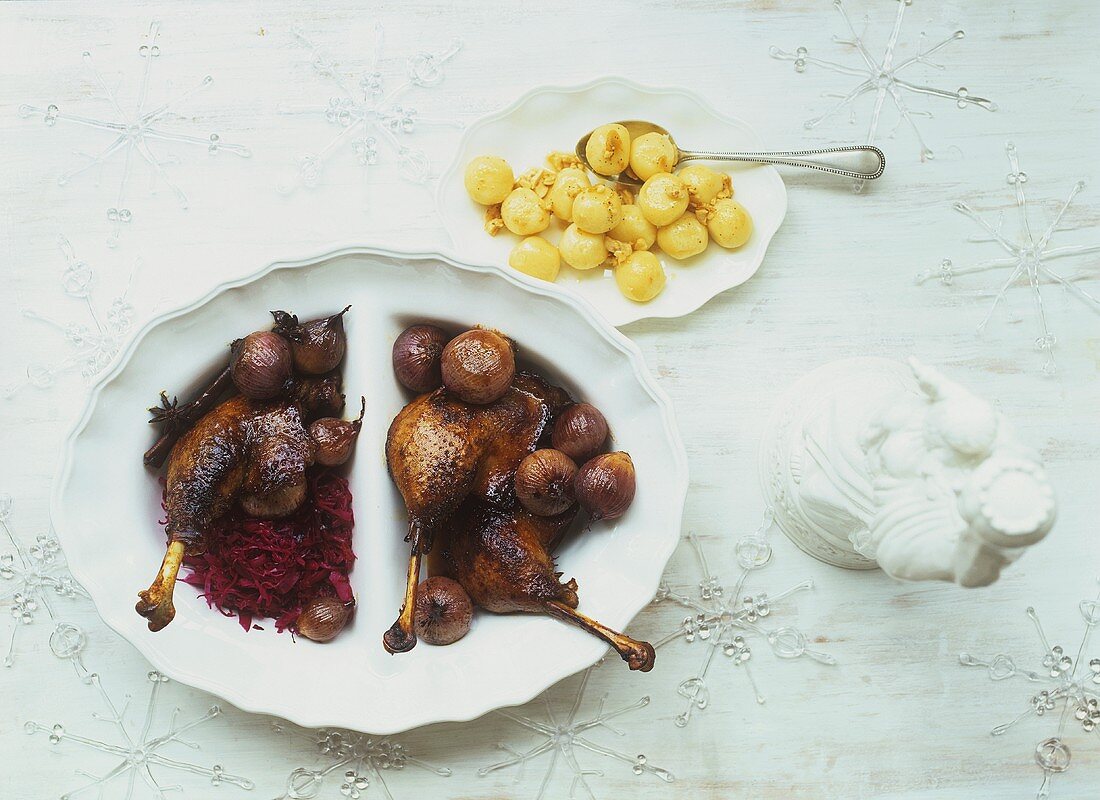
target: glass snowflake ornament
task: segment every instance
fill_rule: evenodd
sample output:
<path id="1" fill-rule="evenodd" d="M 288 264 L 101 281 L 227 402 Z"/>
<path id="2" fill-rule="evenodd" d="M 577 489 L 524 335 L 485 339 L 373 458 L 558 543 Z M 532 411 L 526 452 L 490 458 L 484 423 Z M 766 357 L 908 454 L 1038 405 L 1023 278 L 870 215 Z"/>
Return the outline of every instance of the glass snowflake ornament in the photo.
<path id="1" fill-rule="evenodd" d="M 59 121 L 105 132 L 111 137 L 108 144 L 96 154 L 82 153 L 83 163 L 61 174 L 57 182 L 63 186 L 82 173 L 95 170 L 98 178 L 105 163 L 113 158 L 121 158 L 123 163 L 122 175 L 113 204 L 105 210 L 109 224 L 108 245 L 116 247 L 124 227 L 131 223 L 135 215 L 131 208 L 127 192 L 135 161 L 145 161 L 157 178 L 170 188 L 182 208 L 189 206 L 186 194 L 171 178 L 165 167 L 179 162 L 178 157 L 170 154 L 163 156 L 156 154 L 162 143 L 166 142 L 203 148 L 211 155 L 224 151 L 243 157 L 252 155 L 247 147 L 222 141 L 219 134 L 211 133 L 203 137 L 174 132 L 161 127 L 161 123 L 180 116 L 174 110 L 196 92 L 212 84 L 214 78 L 208 74 L 196 87 L 158 105 L 149 102 L 149 88 L 152 63 L 162 55 L 159 43 L 160 21 L 153 21 L 137 52 L 143 64 L 136 105 L 131 109 L 124 108 L 116 92 L 111 89 L 95 66 L 91 52 L 83 51 L 82 58 L 102 96 L 110 104 L 112 113 L 107 119 L 62 111 L 55 102 L 43 107 L 25 104 L 18 111 L 22 117 L 38 116 L 49 127 L 55 126 Z"/>
<path id="2" fill-rule="evenodd" d="M 988 311 L 977 327 L 979 333 L 984 331 L 994 312 L 1007 295 L 1009 289 L 1018 284 L 1026 284 L 1029 288 L 1037 324 L 1036 348 L 1044 357 L 1042 370 L 1051 375 L 1058 369 L 1053 353 L 1058 339 L 1049 326 L 1041 286 L 1045 284 L 1055 284 L 1093 310 L 1100 311 L 1100 300 L 1078 284 L 1090 276 L 1086 273 L 1066 275 L 1053 269 L 1049 262 L 1100 252 L 1100 244 L 1051 247 L 1051 242 L 1072 202 L 1085 187 L 1084 181 L 1076 182 L 1048 224 L 1040 230 L 1032 228 L 1025 189 L 1029 177 L 1021 168 L 1015 144 L 1008 142 L 1006 148 L 1010 169 L 1005 179 L 1013 189 L 1016 207 L 1019 213 L 1019 230 L 1015 235 L 1005 232 L 1003 213 L 995 226 L 990 224 L 965 202 L 954 202 L 953 208 L 979 225 L 986 235 L 976 241 L 996 243 L 1008 255 L 971 265 L 958 267 L 949 259 L 944 259 L 938 269 L 923 270 L 915 277 L 918 285 L 936 277 L 943 285 L 950 286 L 958 276 L 994 271 L 1009 272 L 1008 277 L 1000 286 Z"/>
<path id="3" fill-rule="evenodd" d="M 410 765 L 445 778 L 451 776 L 451 769 L 432 765 L 411 755 L 405 746 L 388 738 L 376 739 L 367 735 L 339 729 L 322 729 L 303 732 L 290 728 L 278 721 L 271 725 L 275 733 L 288 733 L 308 742 L 318 750 L 318 761 L 316 766 L 295 768 L 286 778 L 285 792 L 275 800 L 309 800 L 320 797 L 328 776 L 344 771 L 331 782 L 339 781 L 338 796 L 355 800 L 369 797 L 371 787 L 375 787 L 379 795 L 387 800 L 394 800 L 384 776 L 387 773 L 399 772 Z"/>
<path id="4" fill-rule="evenodd" d="M 545 721 L 507 711 L 494 712 L 539 735 L 542 739 L 530 750 L 520 751 L 505 743 L 498 743 L 498 748 L 510 753 L 509 758 L 477 770 L 480 778 L 494 771 L 518 765 L 515 782 L 521 781 L 526 764 L 549 752 L 549 760 L 535 800 L 541 800 L 545 797 L 561 797 L 548 791 L 559 764 L 564 764 L 571 777 L 568 799 L 575 800 L 580 796 L 596 800 L 596 796 L 588 781 L 590 777 L 601 777 L 604 773 L 600 770 L 582 767 L 577 757 L 584 751 L 602 756 L 607 759 L 629 764 L 634 775 L 651 775 L 670 784 L 676 779 L 670 771 L 650 764 L 645 754 L 630 755 L 592 740 L 587 734 L 601 727 L 623 737 L 624 731 L 610 724 L 611 720 L 647 706 L 651 698 L 645 696 L 631 704 L 612 711 L 605 711 L 606 695 L 600 698 L 595 715 L 577 720 L 592 671 L 603 663 L 603 659 L 584 672 L 570 708 L 564 718 L 554 714 L 548 695 L 544 693 Z"/>
<path id="5" fill-rule="evenodd" d="M 219 764 L 208 767 L 175 758 L 169 745 L 177 744 L 198 750 L 198 745 L 182 738 L 184 734 L 220 715 L 220 707 L 212 704 L 205 714 L 183 724 L 178 723 L 179 708 L 173 709 L 167 731 L 159 735 L 152 735 L 159 695 L 168 678 L 154 670 L 147 674 L 151 687 L 140 731 L 135 735 L 126 721 L 130 698 L 119 708 L 103 688 L 98 673 L 89 673 L 87 682 L 94 686 L 107 710 L 105 714 L 93 713 L 94 719 L 106 722 L 112 726 L 114 735 L 110 741 L 72 732 L 62 724 L 44 725 L 30 720 L 24 724 L 26 734 L 46 733 L 52 746 L 70 742 L 120 759 L 113 768 L 101 775 L 96 775 L 81 769 L 76 772 L 92 781 L 62 795 L 60 800 L 68 800 L 95 790 L 99 798 L 108 797 L 104 793 L 109 785 L 123 785 L 124 791 L 114 796 L 132 800 L 139 779 L 156 800 L 164 800 L 167 791 L 181 791 L 182 785 L 162 785 L 158 779 L 161 771 L 196 774 L 208 778 L 211 785 L 216 787 L 226 783 L 248 790 L 256 786 L 251 780 L 228 772 Z"/>
<path id="6" fill-rule="evenodd" d="M 12 667 L 15 662 L 15 647 L 20 631 L 46 617 L 55 624 L 55 631 L 60 625 L 52 605 L 55 600 L 69 601 L 89 597 L 68 572 L 64 557 L 57 539 L 49 534 L 39 534 L 32 544 L 27 545 L 17 538 L 11 526 L 13 500 L 10 495 L 0 493 L 0 527 L 7 540 L 0 545 L 0 605 L 7 606 L 11 620 L 11 631 L 3 660 L 4 667 Z"/>
<path id="7" fill-rule="evenodd" d="M 84 322 L 65 322 L 43 313 L 27 308 L 22 309 L 23 316 L 46 325 L 62 335 L 70 350 L 66 357 L 57 362 L 33 362 L 26 369 L 25 380 L 4 386 L 2 396 L 9 398 L 28 385 L 42 389 L 53 386 L 60 375 L 77 369 L 86 380 L 101 373 L 115 358 L 133 328 L 134 309 L 128 298 L 135 269 L 141 264 L 140 260 L 136 261 L 121 291 L 105 306 L 97 305 L 92 297 L 97 283 L 97 274 L 87 262 L 78 258 L 68 239 L 59 235 L 58 244 L 67 263 L 60 276 L 60 287 L 65 296 L 76 301 L 82 306 Z"/>
<path id="8" fill-rule="evenodd" d="M 295 39 L 311 50 L 311 64 L 314 71 L 332 83 L 336 91 L 324 105 L 299 108 L 279 106 L 282 114 L 319 116 L 338 131 L 320 150 L 303 155 L 298 160 L 296 173 L 291 180 L 279 185 L 280 193 L 289 193 L 300 186 L 316 187 L 328 161 L 341 147 L 350 146 L 366 175 L 384 156 L 382 150 L 395 160 L 403 177 L 413 183 L 425 183 L 431 176 L 431 162 L 424 150 L 405 142 L 426 125 L 447 125 L 462 127 L 460 122 L 422 116 L 417 109 L 408 105 L 404 98 L 411 89 L 438 86 L 444 79 L 444 65 L 461 50 L 461 40 L 453 39 L 447 48 L 439 52 L 419 51 L 406 60 L 404 78 L 393 89 L 388 89 L 380 66 L 384 39 L 383 28 L 379 23 L 375 30 L 375 42 L 369 65 L 357 81 L 341 72 L 339 63 L 311 41 L 300 28 L 293 29 Z"/>
<path id="9" fill-rule="evenodd" d="M 831 655 L 809 648 L 806 636 L 794 626 L 767 627 L 764 621 L 776 610 L 774 604 L 796 593 L 813 588 L 813 580 L 807 580 L 771 596 L 765 591 L 743 594 L 748 575 L 770 563 L 772 552 L 766 533 L 773 523 L 773 515 L 770 509 L 765 512 L 760 528 L 736 542 L 735 553 L 742 572 L 732 591 L 728 591 L 717 576 L 711 573 L 702 548 L 694 534 L 688 534 L 687 539 L 695 553 L 701 572 L 701 578 L 692 594 L 673 591 L 666 582 L 660 585 L 654 604 L 673 602 L 692 611 L 675 630 L 653 643 L 657 648 L 678 640 L 690 645 L 696 643 L 704 650 L 702 662 L 696 673 L 679 684 L 676 691 L 686 702 L 685 710 L 673 719 L 677 727 L 687 727 L 695 711 L 702 711 L 711 704 L 711 688 L 708 678 L 717 653 L 734 667 L 743 671 L 751 686 L 758 704 L 766 702 L 752 675 L 749 665 L 752 654 L 753 636 L 767 644 L 775 656 L 786 659 L 806 657 L 826 665 L 836 665 L 836 661 Z"/>
<path id="10" fill-rule="evenodd" d="M 1085 623 L 1085 630 L 1075 656 L 1057 644 L 1051 646 L 1034 608 L 1030 607 L 1025 611 L 1034 625 L 1043 649 L 1042 655 L 1037 660 L 1040 668 L 1037 672 L 1019 667 L 1009 654 L 999 653 L 990 658 L 978 658 L 966 653 L 960 653 L 959 661 L 962 666 L 985 668 L 991 679 L 997 681 L 1019 678 L 1039 685 L 1027 701 L 1025 710 L 1009 722 L 998 725 L 990 731 L 993 736 L 1003 735 L 1016 725 L 1029 717 L 1058 716 L 1056 734 L 1039 742 L 1035 749 L 1035 760 L 1044 773 L 1037 795 L 1040 799 L 1050 797 L 1053 775 L 1068 770 L 1073 756 L 1066 742 L 1067 730 L 1071 725 L 1079 726 L 1091 741 L 1100 736 L 1100 652 L 1091 658 L 1088 649 L 1093 628 L 1100 624 L 1100 593 L 1093 599 L 1079 602 L 1079 611 Z"/>
<path id="11" fill-rule="evenodd" d="M 943 70 L 943 66 L 930 61 L 929 57 L 956 41 L 965 38 L 965 32 L 959 29 L 932 47 L 925 47 L 925 34 L 921 32 L 915 54 L 904 58 L 897 52 L 905 13 L 914 0 L 897 0 L 897 9 L 893 27 L 882 55 L 876 57 L 866 41 L 866 19 L 863 34 L 857 32 L 841 0 L 834 0 L 833 5 L 842 18 L 850 38 L 833 37 L 835 42 L 854 49 L 860 58 L 852 63 L 838 63 L 811 56 L 805 46 L 789 52 L 773 46 L 769 53 L 776 59 L 793 62 L 796 73 L 804 73 L 810 65 L 859 79 L 855 87 L 845 94 L 829 94 L 825 96 L 839 98 L 838 102 L 824 113 L 805 122 L 805 129 L 813 129 L 833 115 L 849 108 L 851 123 L 856 122 L 853 104 L 863 95 L 874 94 L 874 101 L 866 137 L 866 144 L 873 144 L 878 140 L 881 112 L 888 100 L 896 107 L 899 118 L 898 125 L 908 124 L 919 142 L 921 162 L 933 159 L 934 154 L 924 141 L 916 122 L 916 117 L 932 117 L 931 113 L 912 109 L 906 98 L 914 94 L 951 100 L 960 108 L 975 106 L 991 111 L 997 108 L 992 100 L 972 95 L 965 86 L 954 90 L 937 88 L 908 80 L 902 74 L 919 64 Z"/>

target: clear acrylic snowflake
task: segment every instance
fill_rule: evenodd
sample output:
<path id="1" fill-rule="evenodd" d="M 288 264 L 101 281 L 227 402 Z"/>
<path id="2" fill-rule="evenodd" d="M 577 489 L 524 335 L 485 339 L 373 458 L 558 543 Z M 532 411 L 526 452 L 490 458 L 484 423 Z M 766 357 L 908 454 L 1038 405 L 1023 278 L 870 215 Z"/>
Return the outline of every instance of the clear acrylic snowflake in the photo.
<path id="1" fill-rule="evenodd" d="M 98 308 L 92 297 L 98 276 L 86 261 L 78 259 L 70 242 L 63 236 L 58 236 L 58 244 L 67 262 L 59 280 L 65 296 L 82 302 L 87 322 L 63 322 L 28 308 L 22 308 L 22 315 L 46 325 L 61 333 L 70 347 L 70 354 L 54 363 L 34 362 L 27 367 L 25 380 L 7 385 L 2 392 L 4 397 L 9 398 L 28 385 L 42 389 L 54 385 L 58 376 L 78 368 L 83 377 L 91 378 L 103 371 L 113 360 L 121 348 L 133 326 L 134 309 L 128 298 L 134 271 L 140 264 L 140 260 L 136 261 L 121 292 L 115 296 L 106 308 Z"/>
<path id="2" fill-rule="evenodd" d="M 450 768 L 438 767 L 410 755 L 404 746 L 387 738 L 376 739 L 364 734 L 338 729 L 322 729 L 304 732 L 289 728 L 279 721 L 271 726 L 276 733 L 288 733 L 309 742 L 318 752 L 318 764 L 312 768 L 300 767 L 292 771 L 286 779 L 285 790 L 276 800 L 307 800 L 318 797 L 329 775 L 344 770 L 339 788 L 339 796 L 356 800 L 367 797 L 370 786 L 375 786 L 385 800 L 394 800 L 384 777 L 385 772 L 399 771 L 410 765 L 443 777 L 452 776 Z"/>
<path id="3" fill-rule="evenodd" d="M 162 54 L 158 41 L 160 21 L 153 21 L 143 42 L 138 49 L 138 55 L 144 61 L 138 99 L 132 111 L 123 109 L 116 92 L 111 89 L 95 66 L 91 53 L 86 50 L 81 56 L 98 88 L 113 109 L 113 118 L 103 119 L 64 112 L 55 103 L 44 108 L 27 104 L 22 105 L 18 111 L 22 117 L 41 116 L 47 126 L 54 126 L 59 120 L 109 133 L 114 137 L 106 147 L 95 155 L 83 153 L 84 163 L 65 172 L 58 177 L 58 184 L 65 185 L 76 176 L 93 169 L 97 170 L 97 184 L 104 164 L 118 153 L 123 160 L 122 176 L 114 203 L 105 211 L 110 226 L 107 244 L 116 246 L 124 226 L 132 221 L 134 214 L 128 204 L 127 191 L 134 160 L 143 159 L 152 169 L 154 174 L 172 190 L 182 208 L 188 208 L 188 199 L 182 189 L 171 180 L 164 166 L 180 162 L 173 154 L 162 158 L 154 152 L 153 143 L 168 142 L 204 147 L 211 155 L 225 150 L 245 158 L 252 155 L 247 147 L 223 142 L 217 132 L 201 137 L 166 131 L 158 125 L 176 115 L 174 110 L 195 92 L 212 84 L 214 77 L 207 75 L 197 86 L 159 105 L 150 108 L 148 94 L 152 62 Z"/>
<path id="4" fill-rule="evenodd" d="M 603 745 L 588 738 L 585 734 L 602 727 L 622 737 L 625 732 L 609 724 L 611 720 L 646 706 L 651 702 L 647 695 L 633 703 L 612 711 L 605 711 L 606 695 L 600 698 L 595 715 L 581 720 L 577 719 L 592 671 L 603 663 L 603 659 L 584 672 L 569 711 L 565 717 L 560 719 L 553 713 L 548 694 L 543 695 L 546 720 L 539 720 L 509 711 L 501 710 L 494 712 L 545 738 L 531 749 L 521 752 L 504 743 L 499 743 L 497 747 L 510 753 L 511 757 L 478 770 L 478 776 L 483 777 L 496 770 L 520 765 L 515 779 L 517 783 L 521 780 L 526 764 L 546 753 L 550 753 L 548 765 L 535 800 L 545 798 L 560 759 L 566 764 L 572 777 L 568 796 L 570 800 L 576 800 L 578 790 L 583 790 L 584 796 L 592 800 L 596 797 L 587 779 L 604 775 L 602 770 L 582 768 L 577 758 L 578 752 L 582 750 L 630 765 L 633 773 L 638 776 L 650 774 L 668 783 L 674 782 L 674 775 L 667 770 L 650 764 L 644 754 L 630 755 Z"/>
<path id="5" fill-rule="evenodd" d="M 774 613 L 773 604 L 793 594 L 814 587 L 810 579 L 772 596 L 763 591 L 742 595 L 749 573 L 768 564 L 773 554 L 766 533 L 774 521 L 770 508 L 758 529 L 737 542 L 735 551 L 742 573 L 732 591 L 727 591 L 717 576 L 711 573 L 702 548 L 694 534 L 688 534 L 687 539 L 696 554 L 702 574 L 694 594 L 678 593 L 662 582 L 653 603 L 674 603 L 693 611 L 675 630 L 653 644 L 658 647 L 680 640 L 690 644 L 699 642 L 705 652 L 696 674 L 682 681 L 677 688 L 678 694 L 686 700 L 686 709 L 673 720 L 678 727 L 686 727 L 695 712 L 705 710 L 711 701 L 708 677 L 716 655 L 719 651 L 729 662 L 744 672 L 751 685 L 757 703 L 763 704 L 765 699 L 748 669 L 751 656 L 750 635 L 755 634 L 765 641 L 777 657 L 789 659 L 805 656 L 826 665 L 836 665 L 836 661 L 831 655 L 809 648 L 806 636 L 794 626 L 767 628 L 760 621 Z"/>
<path id="6" fill-rule="evenodd" d="M 220 764 L 207 767 L 174 758 L 162 752 L 169 744 L 179 744 L 198 750 L 198 744 L 182 739 L 182 735 L 222 713 L 217 705 L 211 706 L 205 714 L 184 724 L 176 724 L 180 709 L 174 709 L 166 732 L 157 736 L 151 734 L 155 719 L 158 699 L 161 689 L 168 679 L 154 670 L 147 674 L 152 686 L 139 734 L 134 735 L 125 720 L 130 701 L 128 696 L 120 709 L 103 688 L 98 673 L 89 674 L 87 680 L 98 691 L 107 711 L 106 715 L 93 712 L 94 719 L 108 723 L 116 730 L 113 742 L 69 732 L 61 723 L 48 726 L 32 721 L 24 724 L 26 734 L 47 733 L 51 744 L 56 745 L 68 741 L 121 759 L 114 767 L 102 775 L 96 775 L 81 769 L 77 774 L 90 778 L 92 782 L 64 794 L 61 800 L 69 800 L 94 789 L 101 799 L 108 784 L 125 783 L 125 800 L 132 800 L 138 779 L 142 781 L 156 800 L 166 800 L 166 792 L 182 790 L 182 785 L 161 785 L 154 771 L 166 770 L 206 776 L 214 787 L 227 782 L 247 790 L 254 788 L 254 783 L 249 779 L 226 772 Z"/>
<path id="7" fill-rule="evenodd" d="M 963 30 L 957 30 L 942 41 L 926 49 L 924 43 L 925 34 L 921 32 L 915 55 L 895 61 L 898 42 L 906 9 L 913 0 L 897 0 L 897 11 L 892 30 L 881 58 L 874 57 L 865 40 L 867 19 L 862 34 L 857 32 L 841 1 L 835 0 L 833 4 L 849 32 L 849 40 L 833 36 L 836 43 L 855 48 L 862 63 L 851 65 L 811 57 L 806 47 L 799 47 L 792 53 L 773 46 L 769 52 L 774 58 L 793 62 L 796 72 L 803 73 L 809 63 L 833 72 L 858 78 L 860 82 L 846 94 L 826 94 L 841 99 L 825 113 L 804 122 L 805 128 L 812 129 L 828 118 L 846 108 L 851 109 L 850 122 L 855 123 L 854 102 L 865 94 L 874 93 L 875 97 L 866 139 L 867 144 L 874 144 L 878 135 L 881 112 L 888 97 L 896 107 L 899 117 L 898 126 L 905 122 L 911 127 L 920 145 L 921 161 L 934 159 L 934 153 L 926 144 L 915 121 L 915 117 L 932 117 L 931 113 L 912 109 L 906 100 L 905 93 L 943 98 L 954 101 L 960 109 L 972 105 L 993 111 L 997 105 L 988 99 L 971 95 L 965 87 L 954 90 L 941 89 L 912 82 L 900 76 L 903 72 L 920 63 L 940 70 L 944 67 L 928 60 L 930 56 L 966 35 Z"/>
<path id="8" fill-rule="evenodd" d="M 938 270 L 924 270 L 915 277 L 918 285 L 934 277 L 949 286 L 957 276 L 990 271 L 1008 270 L 1009 275 L 997 292 L 987 313 L 977 327 L 979 333 L 984 330 L 996 309 L 1013 285 L 1025 280 L 1030 288 L 1038 326 L 1036 348 L 1045 355 L 1042 370 L 1050 375 L 1057 370 L 1053 352 L 1058 340 L 1049 327 L 1041 290 L 1042 283 L 1056 283 L 1096 311 L 1100 311 L 1100 300 L 1079 286 L 1076 281 L 1087 276 L 1083 274 L 1065 276 L 1047 266 L 1052 260 L 1100 252 L 1100 244 L 1051 247 L 1050 242 L 1064 216 L 1074 199 L 1085 187 L 1084 181 L 1076 182 L 1048 225 L 1037 237 L 1031 226 L 1024 186 L 1028 179 L 1027 173 L 1021 170 L 1015 145 L 1009 141 L 1005 146 L 1011 168 L 1005 180 L 1014 188 L 1016 205 L 1020 215 L 1020 233 L 1011 239 L 1003 233 L 1004 214 L 994 227 L 964 202 L 954 202 L 953 208 L 976 222 L 989 236 L 975 241 L 996 242 L 1009 255 L 970 266 L 956 267 L 950 259 L 944 259 Z"/>
<path id="9" fill-rule="evenodd" d="M 461 50 L 461 41 L 454 38 L 448 48 L 440 52 L 419 51 L 407 59 L 405 79 L 397 86 L 387 92 L 380 65 L 384 35 L 380 23 L 375 30 L 375 42 L 369 65 L 357 82 L 342 73 L 339 64 L 297 28 L 292 31 L 295 39 L 311 49 L 311 63 L 315 72 L 335 84 L 338 93 L 329 97 L 325 106 L 298 108 L 280 106 L 279 113 L 320 115 L 339 131 L 320 151 L 308 153 L 299 158 L 295 177 L 277 188 L 287 194 L 299 186 L 316 187 L 329 157 L 349 141 L 365 173 L 380 160 L 379 145 L 380 141 L 391 150 L 403 177 L 415 183 L 423 183 L 431 177 L 431 161 L 422 149 L 406 144 L 401 140 L 426 125 L 450 125 L 461 127 L 461 122 L 421 116 L 415 108 L 397 102 L 415 87 L 434 87 L 444 80 L 444 65 Z"/>
<path id="10" fill-rule="evenodd" d="M 52 535 L 39 534 L 33 544 L 25 545 L 16 536 L 11 526 L 13 500 L 10 495 L 0 493 L 0 526 L 8 541 L 0 546 L 0 600 L 0 604 L 7 605 L 12 619 L 12 628 L 3 662 L 4 667 L 14 666 L 16 641 L 22 629 L 40 620 L 42 611 L 56 626 L 60 626 L 51 604 L 52 599 L 69 600 L 89 597 L 69 573 L 59 543 Z"/>
<path id="11" fill-rule="evenodd" d="M 1094 599 L 1079 602 L 1079 611 L 1085 623 L 1085 629 L 1076 657 L 1072 657 L 1059 645 L 1052 646 L 1047 639 L 1034 608 L 1027 608 L 1026 613 L 1034 624 L 1044 651 L 1040 661 L 1042 669 L 1037 672 L 1018 667 L 1011 656 L 1000 652 L 990 659 L 980 659 L 963 652 L 958 658 L 962 666 L 987 668 L 990 679 L 997 681 L 1018 677 L 1042 686 L 1029 698 L 1026 710 L 1010 721 L 992 728 L 991 735 L 1000 736 L 1028 717 L 1052 715 L 1060 706 L 1056 734 L 1039 742 L 1035 750 L 1035 760 L 1043 772 L 1043 779 L 1037 794 L 1038 799 L 1049 797 L 1053 775 L 1067 770 L 1071 762 L 1071 750 L 1064 738 L 1071 719 L 1091 738 L 1100 736 L 1100 656 L 1085 661 L 1092 629 L 1100 623 L 1100 594 Z"/>

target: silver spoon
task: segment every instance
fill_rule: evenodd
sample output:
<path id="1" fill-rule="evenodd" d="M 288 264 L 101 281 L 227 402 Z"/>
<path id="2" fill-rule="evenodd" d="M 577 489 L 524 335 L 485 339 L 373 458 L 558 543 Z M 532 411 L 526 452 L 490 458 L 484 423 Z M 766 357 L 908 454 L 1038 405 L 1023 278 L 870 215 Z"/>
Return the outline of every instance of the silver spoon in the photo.
<path id="1" fill-rule="evenodd" d="M 859 180 L 875 180 L 883 174 L 886 162 L 885 157 L 880 149 L 871 145 L 847 146 L 801 151 L 759 152 L 725 152 L 684 150 L 679 148 L 667 130 L 654 123 L 642 120 L 627 120 L 616 123 L 626 127 L 632 139 L 647 133 L 654 132 L 669 136 L 677 153 L 676 165 L 693 160 L 732 161 L 775 164 L 808 168 Z M 591 169 L 585 150 L 592 131 L 577 142 L 576 155 Z M 644 183 L 627 171 L 617 176 L 606 176 L 617 182 L 637 186 Z"/>

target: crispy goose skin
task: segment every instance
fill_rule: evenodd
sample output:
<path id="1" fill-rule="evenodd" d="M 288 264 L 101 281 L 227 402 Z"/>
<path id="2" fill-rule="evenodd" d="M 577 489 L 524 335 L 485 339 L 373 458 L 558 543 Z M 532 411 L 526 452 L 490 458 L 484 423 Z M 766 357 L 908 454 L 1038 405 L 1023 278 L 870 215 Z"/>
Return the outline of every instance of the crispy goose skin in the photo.
<path id="1" fill-rule="evenodd" d="M 632 670 L 649 671 L 654 666 L 655 654 L 652 645 L 617 632 L 578 612 L 577 582 L 573 579 L 562 583 L 549 547 L 560 538 L 575 518 L 576 506 L 552 519 L 531 515 L 519 505 L 507 510 L 492 507 L 471 498 L 451 520 L 443 561 L 453 577 L 460 582 L 477 605 L 494 613 L 522 612 L 547 614 L 576 626 L 601 639 L 617 651 Z"/>
<path id="2" fill-rule="evenodd" d="M 161 630 L 174 618 L 173 594 L 176 577 L 184 555 L 202 552 L 204 536 L 211 523 L 239 501 L 247 512 L 255 516 L 274 517 L 290 514 L 303 502 L 306 492 L 305 469 L 313 463 L 314 451 L 299 403 L 289 400 L 258 402 L 238 395 L 222 402 L 203 417 L 175 443 L 168 457 L 165 498 L 169 544 L 161 569 L 149 589 L 140 592 L 136 610 L 147 618 L 150 630 Z"/>
<path id="3" fill-rule="evenodd" d="M 518 373 L 509 391 L 496 402 L 480 406 L 463 403 L 442 388 L 420 396 L 408 404 L 392 421 L 387 437 L 386 452 L 389 471 L 405 503 L 410 523 L 406 539 L 412 544 L 404 600 L 398 620 L 382 639 L 389 652 L 406 652 L 417 642 L 412 627 L 412 609 L 422 556 L 431 551 L 435 533 L 470 495 L 496 508 L 509 508 L 515 505 L 514 478 L 516 469 L 523 458 L 535 449 L 551 425 L 555 411 L 569 402 L 568 395 L 530 374 Z"/>

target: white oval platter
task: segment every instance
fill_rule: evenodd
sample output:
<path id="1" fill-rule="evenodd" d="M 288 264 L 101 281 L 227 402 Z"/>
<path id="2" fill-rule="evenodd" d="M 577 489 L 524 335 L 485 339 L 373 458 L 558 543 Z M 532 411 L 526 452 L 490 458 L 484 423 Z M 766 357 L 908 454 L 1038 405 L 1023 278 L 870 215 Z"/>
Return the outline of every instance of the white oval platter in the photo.
<path id="1" fill-rule="evenodd" d="M 75 577 L 88 589 L 103 619 L 168 676 L 218 695 L 244 710 L 274 714 L 305 726 L 337 726 L 384 735 L 439 721 L 472 719 L 494 708 L 523 703 L 563 678 L 597 661 L 606 647 L 584 633 L 545 617 L 478 613 L 469 636 L 449 648 L 420 645 L 408 654 L 390 656 L 380 644 L 399 607 L 407 558 L 405 509 L 387 474 L 382 448 L 390 420 L 409 398 L 394 381 L 389 363 L 392 340 L 407 324 L 426 319 L 457 329 L 477 323 L 497 328 L 516 338 L 524 359 L 604 411 L 613 426 L 616 447 L 630 451 L 638 471 L 637 499 L 625 517 L 573 538 L 559 554 L 559 568 L 579 581 L 582 611 L 620 630 L 653 598 L 665 564 L 677 544 L 688 481 L 686 460 L 669 400 L 650 375 L 639 350 L 586 304 L 554 287 L 491 267 L 462 264 L 444 256 L 351 246 L 312 258 L 277 263 L 246 279 L 221 286 L 197 302 L 152 320 L 136 337 L 113 370 L 93 388 L 85 411 L 65 444 L 51 503 L 53 520 Z M 164 553 L 158 476 L 142 467 L 141 456 L 153 437 L 146 411 L 162 389 L 187 397 L 217 367 L 229 340 L 270 324 L 269 309 L 284 308 L 307 319 L 350 305 L 344 389 L 350 400 L 365 395 L 368 415 L 348 474 L 355 497 L 357 563 L 350 579 L 360 604 L 352 625 L 330 644 L 320 645 L 267 630 L 244 632 L 236 621 L 211 610 L 190 585 L 177 585 L 175 621 L 154 635 L 133 609 L 137 590 L 148 585 Z"/>

